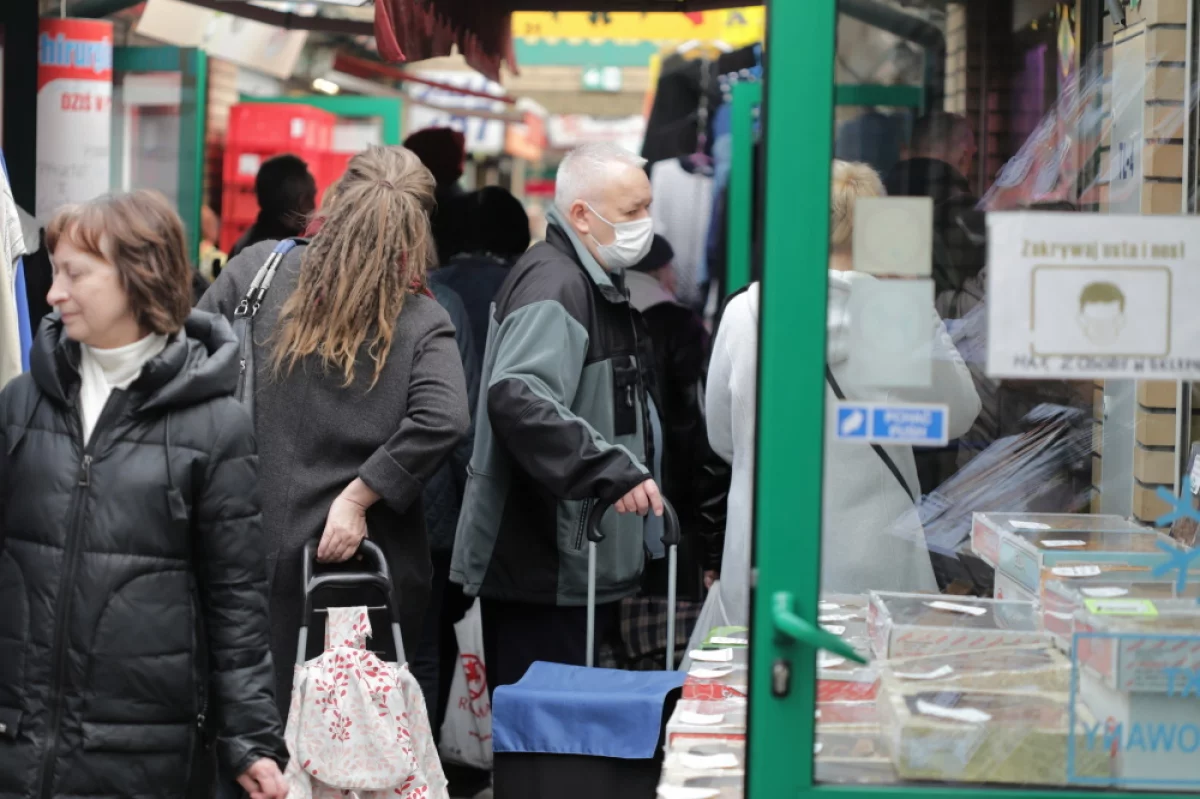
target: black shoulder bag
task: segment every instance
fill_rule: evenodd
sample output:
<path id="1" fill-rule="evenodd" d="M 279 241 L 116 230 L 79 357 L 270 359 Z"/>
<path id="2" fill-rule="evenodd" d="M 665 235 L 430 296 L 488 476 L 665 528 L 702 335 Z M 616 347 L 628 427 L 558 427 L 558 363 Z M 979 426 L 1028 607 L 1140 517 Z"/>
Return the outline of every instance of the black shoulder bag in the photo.
<path id="1" fill-rule="evenodd" d="M 276 246 L 256 275 L 243 299 L 234 311 L 232 327 L 239 343 L 240 373 L 239 381 L 235 396 L 254 417 L 255 369 L 253 346 L 253 321 L 281 263 L 287 254 L 299 244 L 306 244 L 306 240 L 294 238 L 280 241 Z"/>
<path id="2" fill-rule="evenodd" d="M 916 498 L 904 479 L 897 465 L 887 452 L 878 444 L 872 443 L 871 447 L 880 458 L 888 469 L 892 473 L 912 502 L 916 503 Z M 846 397 L 836 380 L 829 366 L 826 365 L 825 372 L 826 378 L 837 398 L 844 401 Z"/>

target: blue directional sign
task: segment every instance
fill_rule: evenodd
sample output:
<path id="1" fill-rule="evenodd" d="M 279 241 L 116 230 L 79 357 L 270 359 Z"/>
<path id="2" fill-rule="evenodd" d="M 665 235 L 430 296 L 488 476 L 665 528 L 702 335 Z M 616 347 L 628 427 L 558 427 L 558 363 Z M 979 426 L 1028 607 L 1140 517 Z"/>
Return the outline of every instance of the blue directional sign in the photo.
<path id="1" fill-rule="evenodd" d="M 845 440 L 867 439 L 870 431 L 870 408 L 862 405 L 840 405 L 837 410 L 837 419 L 838 439 Z"/>
<path id="2" fill-rule="evenodd" d="M 836 409 L 836 426 L 834 437 L 840 441 L 874 444 L 889 444 L 934 447 L 947 445 L 948 440 L 948 408 L 944 405 L 861 403 L 848 402 L 838 402 Z"/>

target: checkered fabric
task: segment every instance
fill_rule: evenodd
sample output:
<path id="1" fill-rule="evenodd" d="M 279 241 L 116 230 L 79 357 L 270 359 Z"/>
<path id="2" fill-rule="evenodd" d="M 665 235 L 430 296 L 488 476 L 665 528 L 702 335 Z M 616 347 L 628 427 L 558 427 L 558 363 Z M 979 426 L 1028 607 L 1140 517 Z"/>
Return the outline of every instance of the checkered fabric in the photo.
<path id="1" fill-rule="evenodd" d="M 634 597 L 621 602 L 619 632 L 600 645 L 597 661 L 599 667 L 638 671 L 664 670 L 666 655 L 668 611 L 668 601 L 661 597 Z M 678 601 L 675 636 L 675 668 L 679 667 L 686 652 L 689 640 L 703 607 L 702 603 Z"/>

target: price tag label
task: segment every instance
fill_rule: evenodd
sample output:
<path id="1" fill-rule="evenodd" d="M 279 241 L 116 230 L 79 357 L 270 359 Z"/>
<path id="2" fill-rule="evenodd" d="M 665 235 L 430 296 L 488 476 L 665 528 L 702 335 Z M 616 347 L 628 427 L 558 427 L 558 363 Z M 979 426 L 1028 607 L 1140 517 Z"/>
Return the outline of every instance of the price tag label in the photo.
<path id="1" fill-rule="evenodd" d="M 1085 606 L 1089 612 L 1098 615 L 1129 616 L 1142 616 L 1153 617 L 1158 615 L 1158 611 L 1154 602 L 1147 599 L 1125 598 L 1121 599 L 1085 599 Z"/>

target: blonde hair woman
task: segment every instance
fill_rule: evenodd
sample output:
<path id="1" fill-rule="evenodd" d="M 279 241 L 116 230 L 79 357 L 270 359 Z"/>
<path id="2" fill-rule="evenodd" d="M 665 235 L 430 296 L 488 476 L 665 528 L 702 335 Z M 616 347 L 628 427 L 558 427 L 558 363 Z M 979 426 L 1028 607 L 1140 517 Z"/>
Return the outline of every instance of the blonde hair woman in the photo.
<path id="1" fill-rule="evenodd" d="M 338 563 L 351 558 L 367 534 L 386 554 L 397 593 L 404 639 L 415 649 L 430 591 L 431 565 L 421 500 L 423 486 L 466 432 L 469 420 L 463 371 L 450 317 L 424 289 L 433 249 L 428 213 L 433 204 L 434 178 L 414 154 L 405 149 L 373 147 L 354 158 L 319 210 L 310 244 L 294 248 L 284 260 L 254 321 L 257 384 L 255 424 L 260 456 L 260 487 L 271 581 L 272 648 L 276 658 L 279 707 L 286 714 L 302 607 L 301 550 L 306 542 L 320 537 L 318 559 Z M 231 316 L 275 244 L 267 241 L 232 259 L 199 306 Z"/>
<path id="2" fill-rule="evenodd" d="M 919 491 L 912 447 L 884 447 L 904 483 L 872 447 L 839 443 L 827 438 L 824 455 L 823 589 L 857 594 L 870 590 L 936 591 L 937 587 L 913 501 Z M 852 241 L 855 204 L 861 198 L 885 195 L 879 175 L 866 164 L 835 161 L 832 165 L 828 307 L 828 378 L 826 382 L 826 414 L 833 418 L 838 392 L 857 400 L 935 402 L 950 405 L 951 438 L 964 433 L 979 412 L 979 401 L 969 374 L 933 307 L 931 292 L 925 318 L 929 333 L 921 348 L 930 355 L 933 380 L 924 388 L 889 388 L 855 376 L 870 373 L 870 364 L 889 340 L 871 340 L 871 327 L 852 317 L 849 302 L 852 286 L 875 282 L 875 277 L 853 271 Z M 745 625 L 747 618 L 754 449 L 760 286 L 757 282 L 729 301 L 715 340 L 706 396 L 708 436 L 715 451 L 734 465 L 721 578 L 715 602 L 711 597 L 697 630 L 705 633 L 715 625 Z M 850 333 L 854 327 L 863 334 L 852 339 Z"/>

